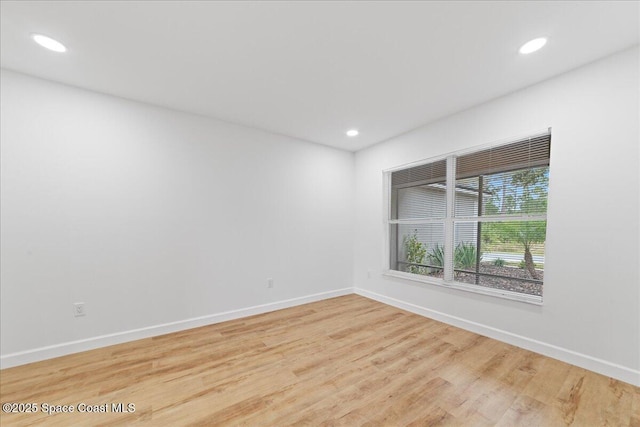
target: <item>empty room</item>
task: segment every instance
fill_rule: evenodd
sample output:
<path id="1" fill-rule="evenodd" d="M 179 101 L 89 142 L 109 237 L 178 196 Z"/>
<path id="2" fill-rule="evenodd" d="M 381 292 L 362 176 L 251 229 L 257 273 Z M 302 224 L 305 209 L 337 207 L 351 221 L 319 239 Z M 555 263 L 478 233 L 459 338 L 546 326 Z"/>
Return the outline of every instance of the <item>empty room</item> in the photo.
<path id="1" fill-rule="evenodd" d="M 640 1 L 4 1 L 0 1 L 0 238 L 0 424 L 4 426 L 219 425 L 242 426 L 640 426 Z"/>

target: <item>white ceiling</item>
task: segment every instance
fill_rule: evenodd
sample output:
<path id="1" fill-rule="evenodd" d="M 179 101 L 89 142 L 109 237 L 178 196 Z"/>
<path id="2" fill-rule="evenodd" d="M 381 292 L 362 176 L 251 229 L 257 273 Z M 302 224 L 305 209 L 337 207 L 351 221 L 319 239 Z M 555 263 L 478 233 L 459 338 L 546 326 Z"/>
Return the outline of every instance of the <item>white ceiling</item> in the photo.
<path id="1" fill-rule="evenodd" d="M 353 151 L 380 142 L 431 121 L 548 78 L 639 43 L 639 2 L 556 1 L 388 2 L 292 2 L 116 1 L 1 1 L 1 67 L 84 88 L 234 122 Z M 70 49 L 64 55 L 47 51 L 31 42 L 30 33 L 44 33 L 64 43 Z M 541 35 L 550 38 L 545 49 L 526 57 L 518 54 L 519 45 Z M 345 130 L 356 127 L 362 132 L 356 139 L 345 136 Z"/>

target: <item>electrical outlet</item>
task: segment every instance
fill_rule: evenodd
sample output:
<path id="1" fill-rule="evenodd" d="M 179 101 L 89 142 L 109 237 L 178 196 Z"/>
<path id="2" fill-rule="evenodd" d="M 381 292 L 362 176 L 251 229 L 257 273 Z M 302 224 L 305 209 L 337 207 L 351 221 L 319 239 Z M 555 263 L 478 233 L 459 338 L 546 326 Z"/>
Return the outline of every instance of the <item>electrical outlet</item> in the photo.
<path id="1" fill-rule="evenodd" d="M 75 317 L 79 317 L 87 315 L 86 314 L 85 307 L 85 303 L 83 302 L 78 302 L 73 304 L 74 314 Z"/>
<path id="2" fill-rule="evenodd" d="M 267 278 L 267 288 L 273 288 L 274 286 L 274 282 L 273 278 Z"/>

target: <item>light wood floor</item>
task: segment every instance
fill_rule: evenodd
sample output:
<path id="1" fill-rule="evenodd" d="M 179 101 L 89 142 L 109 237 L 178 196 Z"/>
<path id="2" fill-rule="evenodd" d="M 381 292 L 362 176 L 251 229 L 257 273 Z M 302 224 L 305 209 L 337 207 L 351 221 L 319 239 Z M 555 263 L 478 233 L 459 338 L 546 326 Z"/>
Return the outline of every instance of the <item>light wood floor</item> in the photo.
<path id="1" fill-rule="evenodd" d="M 354 295 L 349 295 L 280 311 L 77 354 L 1 371 L 1 402 L 47 403 L 61 405 L 135 403 L 134 413 L 13 414 L 1 413 L 1 426 L 26 425 L 129 425 L 143 422 L 153 426 L 215 425 L 283 426 L 290 425 L 403 426 L 407 425 L 512 426 L 640 426 L 640 388 L 561 362 Z"/>

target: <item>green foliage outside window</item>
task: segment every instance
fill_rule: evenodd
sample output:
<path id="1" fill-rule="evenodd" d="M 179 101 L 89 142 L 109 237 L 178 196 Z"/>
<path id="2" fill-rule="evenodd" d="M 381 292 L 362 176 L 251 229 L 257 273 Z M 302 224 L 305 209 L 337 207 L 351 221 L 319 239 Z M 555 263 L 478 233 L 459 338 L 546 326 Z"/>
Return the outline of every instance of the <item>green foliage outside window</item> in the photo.
<path id="1" fill-rule="evenodd" d="M 508 178 L 503 175 L 494 184 L 491 177 L 487 177 L 489 183 L 488 190 L 492 195 L 485 207 L 485 215 L 508 214 L 545 214 L 547 209 L 548 179 L 548 167 L 525 169 L 509 174 Z M 544 243 L 546 239 L 546 221 L 535 221 L 513 222 L 506 221 L 487 223 L 483 226 L 483 234 L 482 238 L 484 243 L 491 243 L 495 240 L 504 243 L 517 243 L 522 247 L 524 254 L 524 267 L 532 278 L 538 279 L 532 254 L 532 245 Z"/>
<path id="2" fill-rule="evenodd" d="M 423 264 L 426 256 L 427 250 L 423 244 L 417 240 L 417 230 L 414 230 L 413 234 L 404 237 L 404 243 L 406 254 L 406 259 L 408 263 L 415 264 Z M 407 269 L 408 272 L 416 274 L 426 274 L 426 268 L 421 266 L 413 265 L 409 265 Z"/>
<path id="3" fill-rule="evenodd" d="M 457 269 L 469 270 L 475 268 L 477 259 L 477 254 L 476 247 L 473 243 L 469 243 L 461 242 L 456 247 L 454 253 L 454 268 Z"/>
<path id="4" fill-rule="evenodd" d="M 444 267 L 444 246 L 439 246 L 441 245 L 436 244 L 431 250 L 427 256 L 430 265 L 438 267 Z"/>

